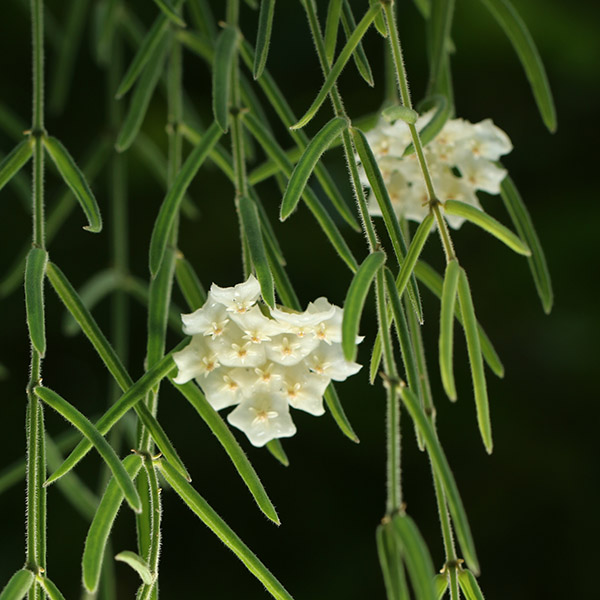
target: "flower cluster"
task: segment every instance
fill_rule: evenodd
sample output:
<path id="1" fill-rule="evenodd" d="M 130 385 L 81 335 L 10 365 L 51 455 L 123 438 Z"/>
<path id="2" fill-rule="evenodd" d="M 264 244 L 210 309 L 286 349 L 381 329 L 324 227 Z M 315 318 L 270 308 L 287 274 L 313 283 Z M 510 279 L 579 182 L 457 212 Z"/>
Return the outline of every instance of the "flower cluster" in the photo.
<path id="1" fill-rule="evenodd" d="M 227 288 L 212 285 L 206 303 L 193 313 L 182 315 L 183 332 L 193 337 L 188 347 L 172 355 L 179 370 L 174 382 L 181 384 L 195 379 L 203 391 L 209 403 L 217 410 L 232 406 L 237 406 L 228 416 L 228 421 L 247 435 L 253 445 L 262 446 L 272 439 L 291 436 L 297 431 L 290 415 L 290 406 L 317 416 L 324 414 L 323 395 L 331 380 L 341 381 L 360 370 L 361 364 L 345 361 L 341 347 L 342 308 L 330 304 L 324 296 L 312 303 L 301 313 L 279 308 L 269 309 L 257 303 L 260 295 L 260 285 L 252 274 L 246 282 Z"/>
<path id="2" fill-rule="evenodd" d="M 506 171 L 495 164 L 499 157 L 510 152 L 513 147 L 508 136 L 489 119 L 474 124 L 462 119 L 453 119 L 447 121 L 442 129 L 432 141 L 427 144 L 425 151 L 435 190 L 439 200 L 455 199 L 481 208 L 475 192 L 481 190 L 491 194 L 498 194 Z M 427 192 L 415 152 L 404 157 L 405 151 L 412 141 L 408 125 L 401 119 L 392 124 L 381 119 L 377 125 L 367 133 L 367 138 L 380 168 L 393 205 L 398 216 L 420 222 L 429 213 Z M 433 110 L 419 117 L 416 123 L 417 130 L 421 130 L 433 116 Z M 369 199 L 369 212 L 374 215 L 382 215 L 373 193 Z M 456 229 L 465 221 L 462 217 L 447 215 L 448 223 Z M 364 176 L 363 183 L 368 187 L 368 182 Z"/>

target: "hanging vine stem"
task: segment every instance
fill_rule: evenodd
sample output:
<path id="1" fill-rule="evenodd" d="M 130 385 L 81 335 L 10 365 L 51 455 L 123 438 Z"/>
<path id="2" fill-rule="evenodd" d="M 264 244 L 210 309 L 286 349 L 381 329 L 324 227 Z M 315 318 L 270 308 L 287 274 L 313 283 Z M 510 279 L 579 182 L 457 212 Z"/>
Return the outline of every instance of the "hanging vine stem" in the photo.
<path id="1" fill-rule="evenodd" d="M 417 128 L 414 124 L 409 124 L 409 128 L 416 153 L 428 193 L 430 208 L 435 217 L 446 257 L 446 261 L 457 260 L 451 238 L 445 221 L 439 207 L 440 203 L 436 195 L 423 147 Z M 450 519 L 447 506 L 446 496 L 442 486 L 434 473 L 434 487 L 439 514 L 446 557 L 446 563 L 444 568 L 448 570 L 450 577 L 450 590 L 451 600 L 458 600 L 459 596 L 457 576 L 458 563 Z M 393 7 L 393 0 L 382 0 L 391 51 L 396 69 L 396 75 L 402 104 L 408 108 L 412 108 L 407 76 Z M 429 419 L 435 431 L 435 422 L 433 406 L 426 407 Z"/>
<path id="2" fill-rule="evenodd" d="M 415 124 L 408 124 L 415 150 L 427 190 L 430 208 L 435 217 L 445 253 L 447 262 L 456 258 L 451 238 L 445 221 L 439 208 L 440 202 L 436 194 L 420 137 Z M 399 36 L 393 8 L 393 0 L 381 0 L 384 9 L 390 46 L 396 70 L 396 75 L 402 104 L 406 107 L 412 109 L 412 104 Z"/>
<path id="3" fill-rule="evenodd" d="M 45 439 L 43 408 L 41 402 L 33 392 L 34 387 L 38 385 L 41 379 L 42 357 L 31 342 L 31 357 L 30 376 L 27 388 L 27 507 L 26 530 L 26 568 L 37 574 L 44 573 L 46 560 L 46 491 L 43 485 L 46 474 Z M 45 133 L 44 126 L 44 61 L 43 0 L 31 0 L 33 55 L 33 111 L 30 135 L 33 140 L 33 185 L 32 194 L 33 211 L 33 228 L 32 247 L 45 250 L 44 205 L 44 157 L 43 138 Z M 35 585 L 30 588 L 28 595 L 29 600 L 40 600 L 43 593 L 39 586 Z"/>

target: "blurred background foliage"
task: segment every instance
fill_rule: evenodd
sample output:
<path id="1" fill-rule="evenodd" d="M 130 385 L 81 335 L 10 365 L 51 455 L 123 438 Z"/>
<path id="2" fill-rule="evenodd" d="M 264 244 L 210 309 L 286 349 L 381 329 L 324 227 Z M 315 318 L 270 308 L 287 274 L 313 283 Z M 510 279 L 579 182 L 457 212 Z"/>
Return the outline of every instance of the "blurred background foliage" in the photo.
<path id="1" fill-rule="evenodd" d="M 441 437 L 463 497 L 482 564 L 481 586 L 489 599 L 586 598 L 596 586 L 599 474 L 597 451 L 598 393 L 598 276 L 597 231 L 600 215 L 597 178 L 598 61 L 600 57 L 599 4 L 553 0 L 523 0 L 515 4 L 530 28 L 545 63 L 557 105 L 559 130 L 552 136 L 543 127 L 521 67 L 506 38 L 478 0 L 458 0 L 452 37 L 457 49 L 452 61 L 458 116 L 474 122 L 490 117 L 509 134 L 516 149 L 504 161 L 530 210 L 547 255 L 555 290 L 555 305 L 550 317 L 543 314 L 525 261 L 467 223 L 454 237 L 461 260 L 469 274 L 478 315 L 506 365 L 505 379 L 489 378 L 495 445 L 492 457 L 485 455 L 477 430 L 464 342 L 457 336 L 457 383 L 460 401 L 452 406 L 444 396 L 437 371 L 438 302 L 423 289 L 426 340 Z M 341 398 L 362 443 L 354 445 L 342 436 L 329 416 L 318 419 L 296 411 L 297 435 L 284 443 L 291 463 L 287 469 L 240 437 L 283 519 L 279 530 L 264 520 L 218 444 L 181 398 L 163 385 L 160 419 L 190 470 L 196 487 L 298 599 L 385 597 L 375 551 L 374 530 L 384 511 L 385 480 L 384 393 L 380 385 L 369 387 L 365 371 L 339 387 Z M 172 494 L 165 494 L 160 587 L 163 598 L 184 598 L 189 580 L 201 581 L 207 598 L 265 598 L 260 585 Z M 182 221 L 180 245 L 205 284 L 233 285 L 242 279 L 232 187 L 216 169 L 203 168 L 190 191 L 199 215 Z M 303 303 L 322 295 L 341 305 L 351 274 L 335 256 L 304 206 L 285 224 L 276 223 L 280 193 L 271 181 L 258 187 L 287 257 L 289 273 Z M 48 347 L 43 379 L 91 417 L 104 409 L 109 378 L 86 340 L 61 333 L 63 311 L 54 293 L 47 289 Z M 0 417 L 5 432 L 0 441 L 0 469 L 23 455 L 28 348 L 22 288 L 1 300 Z M 92 59 L 90 23 L 75 60 L 75 75 L 64 113 L 47 115 L 47 130 L 64 141 L 78 161 L 107 134 L 105 75 Z M 300 3 L 278 2 L 268 67 L 298 115 L 304 112 L 320 87 L 321 77 Z M 19 0 L 3 1 L 0 42 L 0 101 L 28 124 L 31 106 L 29 3 Z M 98 236 L 82 231 L 83 216 L 75 210 L 49 248 L 51 257 L 78 287 L 109 262 L 109 213 L 105 172 L 92 185 L 105 216 L 105 230 Z M 49 572 L 68 598 L 78 598 L 81 553 L 87 525 L 53 486 L 49 494 Z M 442 566 L 443 553 L 428 462 L 416 447 L 412 427 L 404 427 L 403 484 L 408 509 L 428 541 L 436 566 Z M 165 192 L 130 150 L 128 160 L 132 273 L 147 280 L 147 250 L 152 224 Z M 352 118 L 376 111 L 382 100 L 384 44 L 373 30 L 364 40 L 377 85 L 369 90 L 350 65 L 340 79 L 340 90 Z M 24 486 L 18 484 L 0 496 L 0 586 L 22 563 Z M 30 215 L 10 186 L 0 198 L 0 275 L 6 272 L 30 233 Z M 424 93 L 427 73 L 422 20 L 411 2 L 403 0 L 397 9 L 414 100 Z M 199 58 L 185 53 L 185 87 L 200 114 L 210 119 L 210 74 Z M 145 345 L 145 313 L 132 303 L 129 365 L 133 378 L 140 376 Z M 151 106 L 143 130 L 165 149 L 165 100 L 159 92 Z M 134 547 L 134 521 L 127 510 L 121 511 L 115 535 L 115 551 Z M 351 201 L 340 148 L 330 151 L 325 159 Z M 365 316 L 361 329 L 368 336 L 359 351 L 359 361 L 367 365 L 374 326 L 373 310 Z M 124 565 L 116 564 L 124 598 L 133 596 L 137 577 Z M 157 12 L 153 2 L 127 2 L 146 26 Z M 101 462 L 90 455 L 80 466 L 80 475 L 93 486 Z M 257 14 L 243 4 L 242 31 L 253 43 Z M 57 23 L 64 23 L 70 2 L 47 0 L 48 11 Z M 47 174 L 47 203 L 50 208 L 63 190 L 51 168 Z M 364 239 L 339 223 L 357 257 L 365 256 Z M 427 259 L 439 267 L 444 257 L 434 236 L 425 249 Z M 483 198 L 485 209 L 507 222 L 499 197 Z M 49 44 L 47 55 L 48 91 L 53 83 L 56 55 Z M 56 435 L 67 426 L 47 410 L 48 431 Z M 95 315 L 107 331 L 109 302 L 95 308 Z M 6 154 L 15 143 L 0 131 L 0 149 Z M 275 129 L 285 148 L 292 145 L 282 129 Z M 353 1 L 357 16 L 367 2 Z M 172 333 L 169 348 L 181 338 Z M 319 120 L 307 132 L 317 132 Z"/>

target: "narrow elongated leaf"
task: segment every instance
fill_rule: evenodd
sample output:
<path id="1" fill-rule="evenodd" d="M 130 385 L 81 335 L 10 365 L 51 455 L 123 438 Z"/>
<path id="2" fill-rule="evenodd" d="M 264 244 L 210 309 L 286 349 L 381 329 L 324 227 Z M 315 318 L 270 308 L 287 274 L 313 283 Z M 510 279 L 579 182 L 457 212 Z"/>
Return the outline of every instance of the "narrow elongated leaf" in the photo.
<path id="1" fill-rule="evenodd" d="M 171 22 L 180 27 L 186 27 L 186 23 L 178 13 L 175 7 L 171 4 L 170 0 L 154 0 L 154 1 L 163 13 Z"/>
<path id="2" fill-rule="evenodd" d="M 402 554 L 417 600 L 435 600 L 435 594 L 433 584 L 433 577 L 435 573 L 430 555 L 425 543 L 413 520 L 407 515 L 398 514 L 393 517 L 394 529 L 402 549 Z"/>
<path id="3" fill-rule="evenodd" d="M 256 46 L 253 70 L 254 79 L 258 79 L 262 74 L 266 64 L 269 49 L 275 4 L 275 0 L 261 0 Z"/>
<path id="4" fill-rule="evenodd" d="M 417 262 L 423 248 L 428 237 L 434 222 L 434 217 L 430 213 L 419 225 L 411 242 L 405 259 L 401 266 L 400 271 L 396 280 L 397 293 L 401 296 L 404 291 Z"/>
<path id="5" fill-rule="evenodd" d="M 325 391 L 324 398 L 328 408 L 341 431 L 352 441 L 355 443 L 359 443 L 360 441 L 347 417 L 339 399 L 337 392 L 333 384 L 330 384 Z"/>
<path id="6" fill-rule="evenodd" d="M 398 265 L 402 266 L 406 260 L 408 252 L 405 239 L 399 224 L 398 219 L 391 202 L 387 188 L 377 162 L 365 135 L 360 129 L 352 128 L 353 141 L 368 179 L 371 187 L 381 211 L 386 229 L 390 238 L 397 259 Z M 408 289 L 411 302 L 420 320 L 423 320 L 421 304 L 415 277 L 410 273 L 409 285 Z"/>
<path id="7" fill-rule="evenodd" d="M 518 13 L 509 0 L 482 0 L 510 40 L 520 60 L 530 84 L 543 121 L 550 132 L 554 132 L 556 128 L 556 113 L 552 95 L 544 67 L 538 51 L 532 38 L 525 24 Z"/>
<path id="8" fill-rule="evenodd" d="M 515 234 L 495 219 L 483 211 L 469 204 L 456 200 L 447 200 L 443 205 L 446 213 L 464 218 L 480 227 L 504 243 L 510 248 L 516 252 L 525 256 L 531 256 L 531 251 L 523 241 Z"/>
<path id="9" fill-rule="evenodd" d="M 493 448 L 487 389 L 476 318 L 469 285 L 465 271 L 461 267 L 458 283 L 458 294 L 469 358 L 473 383 L 478 423 L 483 442 L 488 453 L 491 453 Z"/>
<path id="10" fill-rule="evenodd" d="M 373 280 L 378 270 L 382 267 L 386 258 L 384 253 L 379 250 L 370 254 L 363 262 L 355 274 L 348 290 L 344 304 L 343 318 L 342 323 L 342 347 L 346 360 L 354 362 L 357 352 L 356 339 L 358 335 L 360 320 L 366 298 Z"/>
<path id="11" fill-rule="evenodd" d="M 473 573 L 467 569 L 468 570 L 461 570 L 458 575 L 458 581 L 461 589 L 465 596 L 466 600 L 484 600 L 483 594 Z"/>
<path id="12" fill-rule="evenodd" d="M 95 233 L 102 231 L 102 220 L 96 200 L 84 176 L 67 150 L 59 140 L 50 136 L 44 136 L 43 141 L 44 145 L 56 166 L 64 181 L 72 191 L 81 206 L 88 221 L 88 225 L 83 228 Z"/>
<path id="13" fill-rule="evenodd" d="M 333 62 L 337 40 L 339 24 L 341 16 L 342 0 L 331 0 L 328 5 L 328 9 L 326 22 L 324 39 L 325 55 L 328 66 Z"/>
<path id="14" fill-rule="evenodd" d="M 289 466 L 289 460 L 281 443 L 280 439 L 273 439 L 265 445 L 268 451 L 285 467 Z"/>
<path id="15" fill-rule="evenodd" d="M 127 113 L 116 142 L 115 147 L 118 152 L 122 152 L 129 148 L 134 141 L 144 120 L 149 104 L 163 69 L 163 65 L 168 47 L 168 36 L 163 35 L 151 52 L 145 64 L 140 78 L 133 93 Z"/>
<path id="16" fill-rule="evenodd" d="M 347 120 L 341 117 L 334 117 L 318 132 L 308 145 L 293 171 L 283 198 L 280 213 L 280 218 L 283 222 L 291 214 L 296 207 L 310 176 L 323 153 L 348 125 Z"/>
<path id="17" fill-rule="evenodd" d="M 504 367 L 491 342 L 487 335 L 479 323 L 477 325 L 483 356 L 491 370 L 501 379 L 504 375 Z M 426 285 L 437 297 L 441 299 L 443 283 L 442 277 L 431 267 L 426 263 L 422 261 L 418 261 L 415 267 L 415 273 L 420 281 Z M 460 309 L 457 305 L 455 308 L 455 316 L 461 324 L 463 323 Z"/>
<path id="18" fill-rule="evenodd" d="M 82 562 L 83 578 L 84 585 L 88 592 L 92 593 L 97 590 L 100 578 L 106 545 L 115 519 L 124 497 L 122 489 L 113 477 L 109 483 L 105 491 L 86 537 Z M 142 458 L 138 455 L 132 455 L 125 458 L 122 464 L 130 478 L 135 479 L 142 465 Z"/>
<path id="19" fill-rule="evenodd" d="M 22 600 L 28 592 L 34 580 L 34 575 L 32 571 L 25 569 L 21 569 L 14 574 L 8 582 L 0 594 L 0 600 Z"/>
<path id="20" fill-rule="evenodd" d="M 222 132 L 227 132 L 229 125 L 229 110 L 231 78 L 239 35 L 236 28 L 229 26 L 223 29 L 219 35 L 215 47 L 214 64 L 213 68 L 212 103 L 215 120 Z"/>
<path id="21" fill-rule="evenodd" d="M 422 435 L 434 470 L 442 482 L 447 498 L 448 506 L 451 514 L 458 539 L 464 556 L 471 569 L 475 572 L 479 572 L 479 567 L 472 536 L 462 501 L 452 473 L 450 467 L 432 426 L 421 407 L 418 399 L 410 389 L 402 387 L 400 391 L 403 402 Z"/>
<path id="22" fill-rule="evenodd" d="M 185 193 L 199 169 L 222 134 L 220 127 L 214 122 L 205 133 L 201 141 L 193 150 L 185 161 L 174 182 L 164 200 L 155 223 L 152 234 L 150 248 L 150 270 L 153 276 L 156 276 L 164 256 L 168 237 L 182 200 Z"/>
<path id="23" fill-rule="evenodd" d="M 456 400 L 456 391 L 453 370 L 453 330 L 456 298 L 459 273 L 460 268 L 457 260 L 452 260 L 447 264 L 442 293 L 440 319 L 439 350 L 439 361 L 441 377 L 445 392 L 452 401 Z"/>
<path id="24" fill-rule="evenodd" d="M 433 140 L 442 129 L 451 115 L 452 105 L 450 101 L 442 94 L 436 94 L 425 99 L 419 106 L 419 110 L 423 111 L 436 108 L 432 116 L 419 132 L 423 147 Z M 415 150 L 411 141 L 403 153 L 403 157 L 413 154 Z"/>
<path id="25" fill-rule="evenodd" d="M 44 293 L 43 288 L 45 271 L 48 258 L 48 253 L 43 248 L 32 248 L 28 255 L 26 262 L 25 275 L 25 290 L 27 322 L 31 341 L 34 347 L 43 358 L 45 354 L 46 345 L 45 330 L 44 303 Z"/>
<path id="26" fill-rule="evenodd" d="M 176 368 L 171 355 L 173 352 L 181 350 L 189 342 L 185 339 L 160 361 L 151 368 L 117 400 L 94 425 L 103 436 L 116 424 L 127 411 L 138 403 L 165 377 L 170 374 L 174 374 Z M 82 440 L 75 448 L 59 468 L 47 480 L 44 485 L 49 485 L 67 473 L 85 456 L 92 446 L 88 440 Z"/>
<path id="27" fill-rule="evenodd" d="M 436 600 L 441 600 L 445 593 L 448 588 L 448 578 L 446 574 L 437 574 L 433 579 Z"/>
<path id="28" fill-rule="evenodd" d="M 287 591 L 262 563 L 200 495 L 168 462 L 163 461 L 159 463 L 161 471 L 167 481 L 184 502 L 203 522 L 242 562 L 246 567 L 266 588 L 271 595 L 279 600 L 293 600 L 291 595 Z"/>
<path id="29" fill-rule="evenodd" d="M 280 522 L 275 509 L 268 496 L 256 472 L 232 433 L 230 429 L 220 416 L 210 405 L 197 385 L 193 381 L 182 385 L 174 385 L 190 403 L 211 430 L 228 455 L 260 508 L 267 517 L 277 524 Z"/>
<path id="30" fill-rule="evenodd" d="M 430 71 L 427 91 L 429 96 L 440 91 L 440 81 L 443 71 L 448 59 L 448 53 L 450 41 L 450 35 L 454 10 L 454 0 L 432 0 L 431 18 L 428 22 L 429 44 L 430 53 L 429 57 Z"/>
<path id="31" fill-rule="evenodd" d="M 550 313 L 553 302 L 553 294 L 550 276 L 543 250 L 527 209 L 514 183 L 507 175 L 501 183 L 501 195 L 505 206 L 519 235 L 527 244 L 531 251 L 531 256 L 527 259 L 530 267 L 536 288 L 546 314 Z"/>
<path id="32" fill-rule="evenodd" d="M 357 46 L 376 16 L 380 14 L 381 8 L 381 3 L 376 1 L 370 8 L 358 24 L 356 28 L 348 40 L 331 69 L 320 91 L 315 100 L 300 120 L 292 126 L 292 130 L 304 127 L 314 116 L 335 84 L 345 65 L 354 52 Z"/>
<path id="33" fill-rule="evenodd" d="M 410 597 L 404 576 L 404 568 L 396 541 L 391 522 L 379 524 L 376 530 L 376 538 L 378 557 L 384 580 L 387 596 L 387 600 L 408 600 Z"/>
<path id="34" fill-rule="evenodd" d="M 175 272 L 178 286 L 185 298 L 190 310 L 194 311 L 201 307 L 206 300 L 206 293 L 198 277 L 191 264 L 187 261 L 183 255 L 178 255 L 176 258 Z"/>
<path id="35" fill-rule="evenodd" d="M 51 600 L 65 600 L 63 595 L 58 588 L 48 577 L 44 576 L 38 576 L 36 579 L 37 583 L 41 586 L 45 593 L 47 597 Z"/>
<path id="36" fill-rule="evenodd" d="M 415 5 L 418 9 L 421 14 L 425 19 L 429 19 L 431 11 L 431 0 L 413 0 Z"/>
<path id="37" fill-rule="evenodd" d="M 60 414 L 80 431 L 94 446 L 112 472 L 116 480 L 121 487 L 128 503 L 135 512 L 141 512 L 141 501 L 132 480 L 126 471 L 112 448 L 100 433 L 85 416 L 63 398 L 53 391 L 42 386 L 37 386 L 34 391 L 36 395 Z"/>
<path id="38" fill-rule="evenodd" d="M 246 236 L 250 250 L 251 257 L 261 289 L 262 296 L 266 303 L 273 309 L 275 305 L 274 287 L 273 278 L 269 266 L 264 245 L 258 213 L 256 207 L 250 198 L 242 196 L 239 201 L 241 224 Z"/>
<path id="39" fill-rule="evenodd" d="M 374 81 L 370 65 L 363 47 L 362 42 L 359 42 L 353 55 L 353 59 L 360 74 L 367 83 L 372 87 L 374 86 Z M 341 19 L 346 39 L 348 39 L 357 26 L 348 0 L 343 0 L 342 12 Z"/>
<path id="40" fill-rule="evenodd" d="M 153 583 L 154 579 L 147 562 L 140 557 L 139 555 L 132 551 L 123 551 L 115 555 L 115 560 L 123 562 L 127 564 L 136 571 L 144 583 L 148 585 Z"/>
<path id="41" fill-rule="evenodd" d="M 382 37 L 387 38 L 388 34 L 384 17 L 382 13 L 378 13 L 375 18 L 375 26 Z M 369 0 L 369 2 L 372 7 L 378 4 L 380 0 Z"/>
<path id="42" fill-rule="evenodd" d="M 29 160 L 32 155 L 32 147 L 30 139 L 26 139 L 19 143 L 4 159 L 0 165 L 0 190 L 12 179 Z"/>

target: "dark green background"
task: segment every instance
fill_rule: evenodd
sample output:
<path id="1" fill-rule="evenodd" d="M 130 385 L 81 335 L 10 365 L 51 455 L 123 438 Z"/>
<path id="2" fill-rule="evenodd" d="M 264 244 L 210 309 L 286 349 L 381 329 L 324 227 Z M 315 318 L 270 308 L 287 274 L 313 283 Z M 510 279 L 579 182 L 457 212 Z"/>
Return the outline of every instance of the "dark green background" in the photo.
<path id="1" fill-rule="evenodd" d="M 509 134 L 516 149 L 504 161 L 527 203 L 547 254 L 557 299 L 551 316 L 544 316 L 524 260 L 469 224 L 454 234 L 458 255 L 470 276 L 477 313 L 505 363 L 505 379 L 489 378 L 495 452 L 488 458 L 478 437 L 464 342 L 458 335 L 456 364 L 460 401 L 452 406 L 442 394 L 436 365 L 438 303 L 423 289 L 426 319 L 424 328 L 437 407 L 440 436 L 457 479 L 472 526 L 482 566 L 481 586 L 489 599 L 592 598 L 597 583 L 598 409 L 597 229 L 598 217 L 597 65 L 600 53 L 596 4 L 532 0 L 515 3 L 529 25 L 547 67 L 558 110 L 558 132 L 551 136 L 543 127 L 519 63 L 505 37 L 478 0 L 458 0 L 453 36 L 457 50 L 452 62 L 458 115 L 474 122 L 489 117 Z M 338 388 L 362 444 L 355 446 L 341 435 L 329 415 L 319 419 L 295 412 L 298 435 L 284 443 L 292 465 L 286 470 L 239 435 L 275 503 L 283 523 L 279 530 L 262 517 L 220 447 L 184 401 L 165 385 L 160 407 L 160 418 L 190 470 L 196 487 L 298 599 L 384 598 L 373 533 L 385 509 L 384 395 L 381 386 L 368 387 L 366 370 Z M 171 493 L 165 492 L 161 591 L 164 598 L 264 598 L 261 586 Z M 201 218 L 181 223 L 181 246 L 205 284 L 233 285 L 242 279 L 231 186 L 216 170 L 204 169 L 190 190 Z M 330 249 L 304 206 L 284 225 L 276 221 L 280 196 L 271 182 L 258 187 L 281 240 L 291 276 L 303 304 L 321 295 L 341 305 L 352 276 Z M 103 411 L 108 375 L 84 338 L 65 338 L 59 327 L 63 312 L 54 293 L 47 288 L 48 348 L 43 380 L 89 415 Z M 0 385 L 0 468 L 23 455 L 28 349 L 22 290 L 0 300 L 1 361 L 10 371 Z M 299 2 L 278 2 L 269 67 L 298 115 L 304 112 L 321 84 L 319 70 Z M 89 26 L 76 61 L 76 73 L 65 113 L 47 116 L 47 128 L 65 143 L 77 159 L 105 133 L 104 75 L 91 59 Z M 3 1 L 0 29 L 0 100 L 28 122 L 31 90 L 29 24 L 25 1 Z M 76 210 L 50 248 L 51 257 L 78 287 L 109 262 L 110 218 L 105 176 L 94 185 L 107 226 L 96 236 L 83 232 L 84 217 Z M 69 599 L 78 597 L 79 563 L 87 525 L 53 486 L 48 493 L 49 574 Z M 404 422 L 403 482 L 406 505 L 429 543 L 436 567 L 444 561 L 427 458 L 416 449 L 412 427 Z M 130 214 L 132 271 L 146 279 L 148 237 L 164 192 L 132 157 L 130 161 Z M 0 587 L 23 562 L 23 485 L 16 486 L 0 497 Z M 383 42 L 373 31 L 365 41 L 378 86 L 371 91 L 348 66 L 339 87 L 352 118 L 376 110 L 381 100 Z M 400 2 L 399 21 L 413 97 L 419 100 L 426 81 L 423 23 L 411 2 Z M 4 273 L 29 234 L 29 217 L 10 188 L 4 189 L 0 203 L 0 273 Z M 210 117 L 210 75 L 198 58 L 185 54 L 185 85 L 202 115 Z M 138 305 L 133 305 L 130 340 L 132 377 L 140 376 L 145 342 L 145 315 Z M 144 126 L 164 148 L 165 99 L 159 93 Z M 115 550 L 134 548 L 134 523 L 128 510 L 122 509 L 115 538 Z M 371 305 L 360 329 L 367 335 L 358 359 L 367 365 L 375 322 Z M 132 597 L 137 581 L 128 567 L 117 564 L 123 598 Z M 340 149 L 329 152 L 325 161 L 344 185 L 345 169 Z M 90 456 L 81 466 L 81 476 L 93 486 L 101 462 Z M 148 24 L 157 12 L 152 2 L 132 2 L 141 20 Z M 366 255 L 363 238 L 340 225 L 357 257 Z M 252 42 L 256 15 L 244 5 L 241 28 Z M 440 268 L 443 254 L 434 236 L 426 248 L 427 259 Z M 50 168 L 47 177 L 49 207 L 60 193 L 60 183 Z M 485 198 L 485 209 L 507 222 L 499 198 Z M 53 435 L 65 429 L 65 423 L 48 410 L 47 427 Z M 55 0 L 47 5 L 59 23 L 65 20 L 65 3 Z M 97 319 L 108 330 L 108 302 L 98 305 Z M 51 86 L 56 54 L 49 49 L 46 62 Z M 331 115 L 325 105 L 308 133 Z M 13 142 L 0 133 L 0 150 L 9 151 Z M 365 1 L 352 3 L 358 16 L 364 9 Z M 279 128 L 281 143 L 291 144 Z M 168 347 L 180 339 L 171 334 Z"/>

